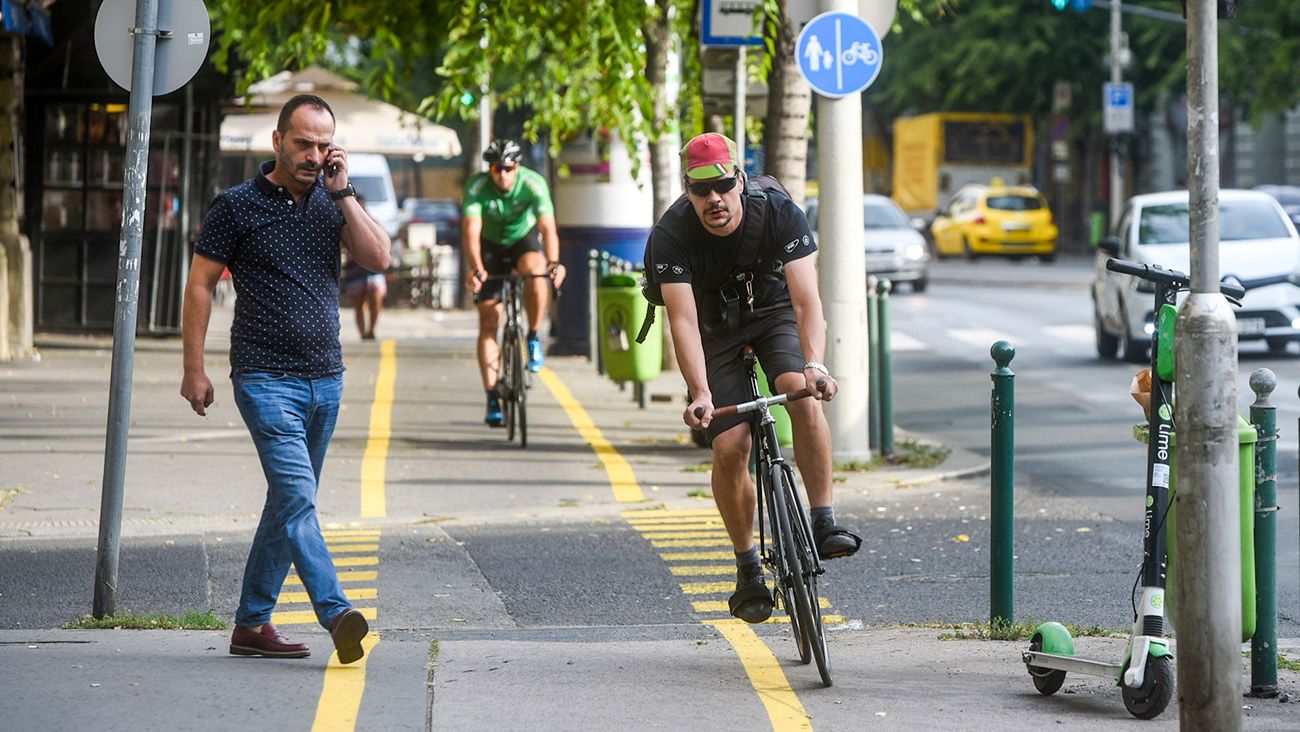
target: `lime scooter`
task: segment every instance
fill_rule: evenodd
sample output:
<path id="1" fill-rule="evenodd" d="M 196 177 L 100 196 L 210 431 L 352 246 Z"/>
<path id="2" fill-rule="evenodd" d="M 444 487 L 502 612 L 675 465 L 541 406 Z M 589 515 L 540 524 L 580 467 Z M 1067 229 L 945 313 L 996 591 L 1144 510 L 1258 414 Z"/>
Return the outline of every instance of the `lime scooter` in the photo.
<path id="1" fill-rule="evenodd" d="M 1123 661 L 1119 664 L 1074 657 L 1074 640 L 1062 623 L 1046 622 L 1035 628 L 1029 649 L 1021 654 L 1036 689 L 1043 695 L 1055 694 L 1063 685 L 1067 672 L 1112 678 L 1120 687 L 1126 709 L 1138 719 L 1152 719 L 1163 712 L 1172 698 L 1174 681 L 1173 658 L 1165 632 L 1164 612 L 1167 571 L 1166 532 L 1165 519 L 1168 515 L 1174 428 L 1172 407 L 1174 336 L 1178 292 L 1189 287 L 1189 277 L 1181 272 L 1119 259 L 1108 259 L 1107 269 L 1137 277 L 1154 285 L 1155 329 L 1150 357 L 1152 380 L 1149 410 L 1149 429 L 1140 606 L 1134 608 L 1135 619 Z M 1240 299 L 1246 290 L 1237 283 L 1221 283 L 1221 291 L 1231 299 Z"/>

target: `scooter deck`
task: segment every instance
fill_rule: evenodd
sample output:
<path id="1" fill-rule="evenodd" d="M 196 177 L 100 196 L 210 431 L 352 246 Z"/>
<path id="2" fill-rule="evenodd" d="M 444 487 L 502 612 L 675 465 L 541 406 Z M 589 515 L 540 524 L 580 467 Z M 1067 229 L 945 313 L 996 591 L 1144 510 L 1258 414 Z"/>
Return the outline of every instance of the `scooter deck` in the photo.
<path id="1" fill-rule="evenodd" d="M 1026 666 L 1036 667 L 1110 678 L 1118 684 L 1122 678 L 1124 669 L 1122 665 L 1111 664 L 1099 661 L 1037 651 L 1022 651 L 1022 658 Z"/>

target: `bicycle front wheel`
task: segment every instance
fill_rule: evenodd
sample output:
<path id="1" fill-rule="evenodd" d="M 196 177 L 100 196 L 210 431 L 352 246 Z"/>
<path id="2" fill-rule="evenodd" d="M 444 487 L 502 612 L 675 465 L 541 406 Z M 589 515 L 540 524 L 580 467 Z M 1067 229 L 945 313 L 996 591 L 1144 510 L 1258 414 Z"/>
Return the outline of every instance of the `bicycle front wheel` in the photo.
<path id="1" fill-rule="evenodd" d="M 518 368 L 520 346 L 518 332 L 508 327 L 503 334 L 499 359 L 500 367 L 499 382 L 502 386 L 501 393 L 502 406 L 508 441 L 514 441 L 516 426 L 516 394 L 521 377 Z"/>
<path id="2" fill-rule="evenodd" d="M 526 382 L 529 373 L 524 368 L 522 347 L 515 349 L 516 362 L 513 368 L 514 372 L 518 375 L 517 382 L 513 397 L 515 416 L 518 426 L 521 448 L 527 448 L 527 412 L 526 405 L 528 386 Z"/>
<path id="3" fill-rule="evenodd" d="M 792 469 L 787 465 L 781 464 L 772 466 L 771 478 L 772 496 L 777 515 L 779 548 L 786 557 L 788 580 L 792 590 L 794 610 L 798 617 L 798 630 L 801 637 L 801 658 L 805 644 L 809 647 L 824 685 L 830 688 L 832 680 L 817 587 L 816 561 L 807 521 L 803 514 Z"/>
<path id="4" fill-rule="evenodd" d="M 793 587 L 797 571 L 790 569 L 788 556 L 781 542 L 782 531 L 779 517 L 783 509 L 772 496 L 774 492 L 773 486 L 780 486 L 779 482 L 775 482 L 775 477 L 781 472 L 777 466 L 773 466 L 766 474 L 760 472 L 757 476 L 761 482 L 758 488 L 764 497 L 764 507 L 767 518 L 767 525 L 772 528 L 771 538 L 774 545 L 771 550 L 765 549 L 767 563 L 775 578 L 775 587 L 778 599 L 789 621 L 793 637 L 797 645 L 800 663 L 809 664 L 812 659 L 812 650 L 803 629 L 803 625 L 796 604 Z"/>

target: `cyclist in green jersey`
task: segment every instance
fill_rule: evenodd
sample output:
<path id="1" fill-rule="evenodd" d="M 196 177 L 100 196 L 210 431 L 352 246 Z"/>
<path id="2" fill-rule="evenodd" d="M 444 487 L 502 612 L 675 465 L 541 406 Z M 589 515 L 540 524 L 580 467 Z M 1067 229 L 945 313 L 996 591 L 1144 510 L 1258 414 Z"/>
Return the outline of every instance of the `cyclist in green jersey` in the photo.
<path id="1" fill-rule="evenodd" d="M 565 268 L 559 261 L 559 242 L 552 201 L 544 177 L 520 164 L 523 149 L 514 140 L 498 139 L 491 142 L 482 154 L 490 170 L 473 175 L 467 183 L 463 211 L 463 247 L 468 268 L 467 286 L 474 292 L 479 321 L 477 356 L 487 400 L 486 424 L 501 427 L 503 418 L 496 384 L 499 372 L 499 345 L 497 339 L 502 311 L 503 277 L 513 272 L 523 275 L 548 275 L 558 289 L 565 276 Z M 528 322 L 527 346 L 530 372 L 542 370 L 543 353 L 538 333 L 550 297 L 549 285 L 540 276 L 524 280 L 524 307 Z"/>

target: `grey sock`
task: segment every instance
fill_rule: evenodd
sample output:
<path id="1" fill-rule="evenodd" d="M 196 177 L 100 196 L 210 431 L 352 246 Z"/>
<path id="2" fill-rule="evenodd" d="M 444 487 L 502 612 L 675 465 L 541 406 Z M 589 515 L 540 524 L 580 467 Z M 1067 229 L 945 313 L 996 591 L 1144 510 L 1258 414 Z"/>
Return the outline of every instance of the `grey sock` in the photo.
<path id="1" fill-rule="evenodd" d="M 811 522 L 815 525 L 823 521 L 827 521 L 833 524 L 835 520 L 834 508 L 830 506 L 825 507 L 814 507 L 810 509 Z"/>
<path id="2" fill-rule="evenodd" d="M 751 569 L 759 567 L 760 559 L 758 552 L 757 547 L 752 547 L 745 552 L 734 552 L 736 557 L 736 563 L 739 570 Z"/>

